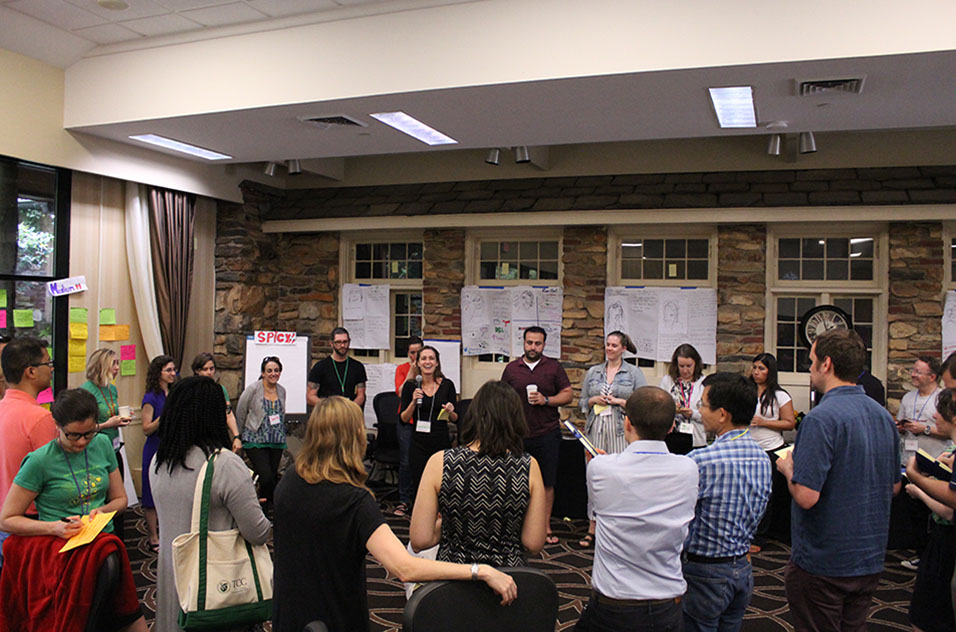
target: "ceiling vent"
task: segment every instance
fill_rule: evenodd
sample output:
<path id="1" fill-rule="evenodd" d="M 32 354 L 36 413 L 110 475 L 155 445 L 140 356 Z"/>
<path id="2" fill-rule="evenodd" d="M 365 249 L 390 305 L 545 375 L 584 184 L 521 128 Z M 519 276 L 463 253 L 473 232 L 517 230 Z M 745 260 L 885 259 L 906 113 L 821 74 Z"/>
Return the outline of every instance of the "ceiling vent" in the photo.
<path id="1" fill-rule="evenodd" d="M 812 80 L 795 80 L 797 96 L 809 96 L 838 93 L 861 94 L 864 84 L 865 76 L 855 78 L 824 79 Z"/>
<path id="2" fill-rule="evenodd" d="M 299 118 L 305 123 L 316 126 L 321 130 L 354 128 L 361 127 L 368 127 L 363 123 L 345 115 L 331 115 L 327 116 Z"/>

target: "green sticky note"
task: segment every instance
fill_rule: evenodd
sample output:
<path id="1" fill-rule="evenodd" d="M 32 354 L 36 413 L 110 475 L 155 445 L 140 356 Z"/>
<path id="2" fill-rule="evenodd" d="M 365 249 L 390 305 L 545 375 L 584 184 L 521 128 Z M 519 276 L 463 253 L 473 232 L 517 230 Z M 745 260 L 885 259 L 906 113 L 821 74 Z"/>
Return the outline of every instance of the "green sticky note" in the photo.
<path id="1" fill-rule="evenodd" d="M 120 370 L 121 368 L 121 376 L 132 376 L 136 375 L 136 360 L 122 360 Z"/>
<path id="2" fill-rule="evenodd" d="M 0 308 L 7 308 L 7 289 L 0 289 Z"/>
<path id="3" fill-rule="evenodd" d="M 34 327 L 33 310 L 31 309 L 13 309 L 13 320 L 15 328 L 30 328 Z"/>
<path id="4" fill-rule="evenodd" d="M 99 325 L 116 325 L 116 312 L 115 308 L 101 308 L 99 314 Z"/>
<path id="5" fill-rule="evenodd" d="M 80 307 L 71 307 L 69 315 L 69 322 L 74 323 L 87 323 L 88 319 L 88 309 Z"/>

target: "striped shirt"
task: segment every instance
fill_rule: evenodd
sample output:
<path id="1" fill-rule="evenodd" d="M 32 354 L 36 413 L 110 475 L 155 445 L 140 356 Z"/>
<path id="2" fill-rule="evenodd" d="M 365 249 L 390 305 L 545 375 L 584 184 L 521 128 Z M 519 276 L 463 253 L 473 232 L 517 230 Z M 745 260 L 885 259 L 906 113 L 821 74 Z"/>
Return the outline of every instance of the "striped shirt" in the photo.
<path id="1" fill-rule="evenodd" d="M 754 533 L 770 496 L 772 470 L 770 460 L 766 453 L 749 435 L 749 430 L 735 428 L 718 437 L 711 446 L 692 451 L 688 456 L 697 463 L 699 471 L 699 492 L 695 513 L 684 548 L 686 552 L 708 557 L 727 557 L 747 554 Z"/>

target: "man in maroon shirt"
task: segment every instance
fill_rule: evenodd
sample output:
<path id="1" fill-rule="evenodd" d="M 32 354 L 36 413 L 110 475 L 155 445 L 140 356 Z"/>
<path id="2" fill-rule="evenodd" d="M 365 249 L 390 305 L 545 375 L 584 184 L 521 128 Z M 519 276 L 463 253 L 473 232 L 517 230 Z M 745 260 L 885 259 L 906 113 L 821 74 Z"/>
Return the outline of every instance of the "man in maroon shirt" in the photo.
<path id="1" fill-rule="evenodd" d="M 555 545 L 559 540 L 551 533 L 550 518 L 554 500 L 554 487 L 557 476 L 557 468 L 561 437 L 559 413 L 557 407 L 570 403 L 572 398 L 572 389 L 569 379 L 559 362 L 543 355 L 546 338 L 546 331 L 537 325 L 524 330 L 524 355 L 508 364 L 503 372 L 501 379 L 515 389 L 521 398 L 529 432 L 524 441 L 525 451 L 535 458 L 540 466 L 546 493 L 546 507 L 549 520 L 546 542 Z"/>

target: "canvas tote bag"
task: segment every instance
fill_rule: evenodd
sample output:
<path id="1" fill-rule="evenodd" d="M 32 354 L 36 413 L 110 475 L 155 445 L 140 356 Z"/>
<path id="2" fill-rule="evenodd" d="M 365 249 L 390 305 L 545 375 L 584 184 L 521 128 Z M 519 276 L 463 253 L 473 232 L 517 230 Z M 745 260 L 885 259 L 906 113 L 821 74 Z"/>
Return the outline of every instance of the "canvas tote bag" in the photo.
<path id="1" fill-rule="evenodd" d="M 172 542 L 172 553 L 175 583 L 181 607 L 179 626 L 188 632 L 239 627 L 268 620 L 272 617 L 273 565 L 268 549 L 265 545 L 254 546 L 248 543 L 237 529 L 218 531 L 208 531 L 208 511 L 216 452 L 211 455 L 199 472 L 194 495 L 190 532 L 177 536 Z"/>

